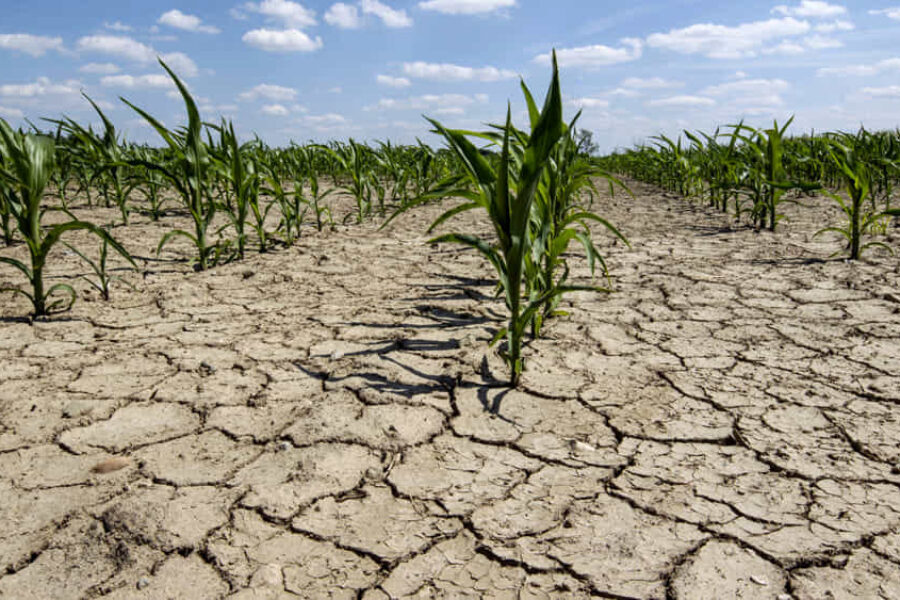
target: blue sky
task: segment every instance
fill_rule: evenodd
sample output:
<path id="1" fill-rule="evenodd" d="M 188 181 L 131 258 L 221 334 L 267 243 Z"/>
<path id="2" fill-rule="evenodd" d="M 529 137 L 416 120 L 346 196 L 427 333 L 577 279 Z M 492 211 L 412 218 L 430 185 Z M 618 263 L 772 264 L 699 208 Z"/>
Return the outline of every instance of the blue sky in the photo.
<path id="1" fill-rule="evenodd" d="M 657 133 L 677 134 L 683 128 L 708 130 L 743 118 L 758 124 L 797 115 L 791 131 L 897 127 L 900 113 L 900 4 L 867 0 L 839 3 L 816 0 L 721 2 L 702 0 L 635 1 L 627 5 L 599 0 L 305 0 L 131 2 L 32 0 L 4 3 L 0 33 L 0 115 L 15 124 L 66 114 L 82 122 L 98 122 L 80 95 L 82 90 L 97 100 L 129 140 L 157 142 L 154 134 L 118 97 L 122 95 L 172 126 L 182 122 L 183 107 L 154 57 L 161 56 L 187 81 L 206 119 L 233 118 L 243 137 L 257 134 L 273 146 L 293 141 L 344 139 L 412 141 L 418 136 L 435 144 L 421 115 L 426 113 L 452 127 L 475 128 L 503 117 L 507 100 L 513 101 L 514 118 L 524 123 L 519 76 L 542 96 L 549 77 L 548 52 L 558 50 L 568 116 L 583 108 L 582 126 L 591 130 L 603 150 L 631 145 Z"/>

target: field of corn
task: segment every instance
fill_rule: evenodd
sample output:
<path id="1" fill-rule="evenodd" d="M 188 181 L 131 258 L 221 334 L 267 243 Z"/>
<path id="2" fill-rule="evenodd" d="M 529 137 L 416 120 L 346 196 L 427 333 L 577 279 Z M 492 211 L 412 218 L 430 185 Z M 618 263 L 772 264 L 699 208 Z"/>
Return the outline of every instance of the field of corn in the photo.
<path id="1" fill-rule="evenodd" d="M 565 121 L 557 69 L 542 105 L 522 85 L 529 121 L 523 130 L 506 118 L 478 133 L 431 122 L 441 148 L 348 142 L 272 149 L 259 139 L 241 143 L 231 122 L 205 123 L 179 78 L 162 64 L 183 94 L 187 125 L 173 130 L 128 103 L 159 135 L 158 147 L 128 144 L 96 104 L 102 132 L 63 117 L 17 132 L 0 119 L 0 493 L 0 598 L 239 598 L 484 598 L 749 599 L 900 598 L 900 269 L 894 188 L 900 176 L 900 131 L 794 135 L 786 123 L 759 130 L 740 123 L 599 158 L 589 157 L 574 114 Z"/>

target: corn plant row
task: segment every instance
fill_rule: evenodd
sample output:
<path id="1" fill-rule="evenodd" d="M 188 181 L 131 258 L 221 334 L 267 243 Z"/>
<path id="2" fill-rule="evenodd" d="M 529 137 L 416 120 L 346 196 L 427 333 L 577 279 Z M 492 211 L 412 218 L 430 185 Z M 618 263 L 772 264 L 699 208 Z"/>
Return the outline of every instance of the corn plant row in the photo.
<path id="1" fill-rule="evenodd" d="M 819 191 L 836 202 L 846 220 L 843 224 L 826 226 L 817 233 L 834 232 L 846 238 L 846 247 L 835 253 L 856 261 L 867 248 L 879 247 L 893 253 L 884 242 L 867 239 L 885 233 L 897 211 L 892 205 L 894 189 L 900 176 L 900 131 L 869 132 L 863 128 L 856 133 L 834 132 L 787 137 L 792 118 L 784 124 L 757 129 L 742 122 L 719 129 L 711 134 L 686 131 L 675 140 L 660 135 L 650 144 L 602 158 L 598 162 L 608 170 L 656 185 L 690 199 L 703 201 L 723 211 L 731 211 L 738 222 L 746 218 L 757 229 L 775 230 L 784 217 L 783 203 L 796 203 L 806 194 Z"/>

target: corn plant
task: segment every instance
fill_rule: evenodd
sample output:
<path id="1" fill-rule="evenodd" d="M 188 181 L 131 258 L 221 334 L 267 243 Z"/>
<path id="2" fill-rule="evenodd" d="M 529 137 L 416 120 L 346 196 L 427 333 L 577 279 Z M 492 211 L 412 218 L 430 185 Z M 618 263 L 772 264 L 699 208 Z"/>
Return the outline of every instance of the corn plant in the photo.
<path id="1" fill-rule="evenodd" d="M 324 146 L 320 147 L 333 158 L 336 164 L 349 178 L 349 183 L 341 187 L 354 198 L 357 207 L 356 220 L 359 225 L 370 214 L 372 208 L 370 179 L 371 175 L 366 160 L 366 147 L 350 139 L 349 144 L 340 146 L 337 150 Z"/>
<path id="2" fill-rule="evenodd" d="M 581 112 L 572 121 L 552 151 L 536 194 L 532 216 L 532 254 L 526 263 L 529 298 L 533 301 L 546 296 L 547 300 L 542 310 L 535 313 L 532 323 L 533 336 L 538 336 L 545 317 L 567 314 L 557 309 L 563 293 L 551 293 L 555 290 L 577 289 L 568 284 L 569 266 L 565 256 L 572 242 L 577 242 L 583 247 L 592 275 L 598 265 L 608 281 L 608 270 L 604 259 L 593 241 L 589 222 L 597 223 L 629 247 L 629 242 L 614 225 L 594 212 L 584 209 L 579 202 L 583 191 L 592 197 L 597 191 L 595 179 L 606 179 L 611 191 L 617 186 L 630 193 L 622 182 L 583 156 L 579 146 L 584 141 L 579 139 L 575 126 Z M 529 90 L 522 84 L 531 115 L 537 115 L 537 110 Z M 605 287 L 579 286 L 579 290 L 608 291 Z"/>
<path id="3" fill-rule="evenodd" d="M 332 214 L 330 208 L 323 203 L 326 198 L 336 190 L 333 188 L 324 192 L 320 192 L 319 179 L 317 174 L 314 170 L 310 170 L 309 176 L 310 196 L 304 200 L 314 216 L 317 231 L 321 232 L 326 224 L 333 227 L 334 223 Z M 295 187 L 295 194 L 302 194 L 302 185 Z"/>
<path id="4" fill-rule="evenodd" d="M 850 260 L 858 260 L 866 249 L 873 247 L 882 247 L 893 255 L 893 250 L 883 242 L 873 241 L 862 243 L 863 235 L 877 219 L 896 214 L 891 210 L 883 212 L 873 210 L 865 205 L 872 191 L 872 178 L 871 169 L 855 146 L 852 136 L 845 134 L 834 134 L 834 138 L 826 138 L 829 148 L 829 156 L 843 175 L 847 199 L 838 194 L 825 190 L 825 194 L 837 202 L 847 219 L 847 223 L 843 226 L 828 227 L 816 232 L 816 236 L 826 232 L 838 233 L 848 241 L 847 253 Z"/>
<path id="5" fill-rule="evenodd" d="M 124 224 L 128 224 L 129 211 L 128 204 L 128 196 L 131 189 L 128 185 L 123 174 L 126 157 L 125 149 L 120 142 L 114 125 L 95 102 L 83 92 L 83 97 L 89 102 L 104 123 L 104 132 L 102 137 L 96 134 L 89 128 L 85 128 L 66 116 L 61 120 L 51 120 L 80 144 L 83 155 L 82 159 L 93 162 L 95 169 L 89 185 L 100 179 L 101 183 L 100 188 L 107 207 L 111 206 L 108 187 L 112 187 L 113 199 L 120 212 Z"/>
<path id="6" fill-rule="evenodd" d="M 123 247 L 104 230 L 89 222 L 74 220 L 43 229 L 41 223 L 43 212 L 41 205 L 45 189 L 51 177 L 55 151 L 54 141 L 47 137 L 13 131 L 5 121 L 0 118 L 0 132 L 6 156 L 0 178 L 5 180 L 7 186 L 10 211 L 15 219 L 19 232 L 29 251 L 30 265 L 9 257 L 0 257 L 0 262 L 13 266 L 25 275 L 31 286 L 31 291 L 15 288 L 2 290 L 23 295 L 31 301 L 35 316 L 42 316 L 58 308 L 69 308 L 77 297 L 74 290 L 69 284 L 57 283 L 45 291 L 43 274 L 49 254 L 64 233 L 75 230 L 86 230 L 96 235 L 134 265 L 134 261 Z M 48 299 L 56 292 L 63 292 L 68 298 L 54 300 L 48 303 Z"/>
<path id="7" fill-rule="evenodd" d="M 459 233 L 445 234 L 432 239 L 433 243 L 449 242 L 463 244 L 480 252 L 495 269 L 508 312 L 508 324 L 497 333 L 494 342 L 506 337 L 506 347 L 502 354 L 510 370 L 510 385 L 515 386 L 523 370 L 522 346 L 525 332 L 537 312 L 556 296 L 582 287 L 555 285 L 536 297 L 529 297 L 533 284 L 527 280 L 533 273 L 526 265 L 532 258 L 534 239 L 532 212 L 544 172 L 559 141 L 566 133 L 566 125 L 563 120 L 558 68 L 554 51 L 552 80 L 541 111 L 529 100 L 530 134 L 521 134 L 512 125 L 510 108 L 502 130 L 500 155 L 495 167 L 468 138 L 473 132 L 449 129 L 433 119 L 427 119 L 442 137 L 462 168 L 462 179 L 453 178 L 430 193 L 413 200 L 395 214 L 438 197 L 455 196 L 465 199 L 465 203 L 447 211 L 436 219 L 429 231 L 456 215 L 468 210 L 482 208 L 489 216 L 497 241 L 492 243 L 475 235 Z M 513 151 L 513 143 L 521 144 L 521 148 Z M 469 185 L 455 188 L 462 180 Z"/>
<path id="8" fill-rule="evenodd" d="M 130 164 L 157 171 L 170 181 L 180 195 L 194 222 L 194 233 L 179 229 L 167 232 L 160 241 L 157 248 L 158 255 L 169 241 L 176 237 L 185 237 L 195 246 L 197 253 L 197 269 L 205 270 L 214 263 L 219 253 L 218 244 L 208 242 L 207 234 L 217 210 L 217 204 L 210 191 L 211 161 L 208 148 L 202 137 L 202 124 L 196 104 L 190 93 L 178 77 L 160 58 L 159 62 L 175 83 L 184 101 L 188 118 L 187 127 L 179 131 L 171 131 L 156 119 L 124 98 L 119 98 L 148 122 L 165 141 L 172 155 L 171 161 L 164 165 L 140 159 L 131 159 Z"/>
<path id="9" fill-rule="evenodd" d="M 139 168 L 134 178 L 133 188 L 143 195 L 149 208 L 141 208 L 140 212 L 150 217 L 153 222 L 158 221 L 164 213 L 164 205 L 166 200 L 162 193 L 165 186 L 165 178 L 158 170 L 144 166 Z M 134 148 L 133 157 L 145 164 L 151 164 L 162 159 L 148 147 Z"/>
<path id="10" fill-rule="evenodd" d="M 87 263 L 91 268 L 96 279 L 92 279 L 84 275 L 79 276 L 83 279 L 97 291 L 105 301 L 109 301 L 110 297 L 110 285 L 113 280 L 120 281 L 128 287 L 134 290 L 134 287 L 121 277 L 110 274 L 107 265 L 109 243 L 107 239 L 103 238 L 100 243 L 97 261 L 92 259 L 73 246 L 65 244 L 69 249 Z"/>
<path id="11" fill-rule="evenodd" d="M 245 230 L 249 217 L 253 217 L 252 225 L 257 235 L 261 253 L 268 249 L 268 236 L 265 227 L 265 219 L 268 213 L 268 208 L 261 210 L 259 201 L 260 193 L 260 176 L 250 151 L 255 142 L 239 145 L 233 123 L 224 121 L 218 128 L 221 142 L 220 153 L 216 161 L 229 187 L 230 198 L 234 201 L 227 205 L 226 215 L 237 233 L 237 253 L 240 259 L 244 259 L 247 236 Z"/>

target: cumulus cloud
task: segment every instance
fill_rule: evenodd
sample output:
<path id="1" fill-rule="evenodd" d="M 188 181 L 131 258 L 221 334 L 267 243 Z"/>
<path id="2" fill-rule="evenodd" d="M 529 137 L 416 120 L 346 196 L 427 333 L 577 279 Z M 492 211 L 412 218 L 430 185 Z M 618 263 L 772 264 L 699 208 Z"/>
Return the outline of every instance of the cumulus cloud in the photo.
<path id="1" fill-rule="evenodd" d="M 205 25 L 199 17 L 183 13 L 177 9 L 173 9 L 162 14 L 157 22 L 161 24 L 186 31 L 211 34 L 216 34 L 221 33 L 219 29 L 213 26 Z"/>
<path id="2" fill-rule="evenodd" d="M 358 29 L 361 25 L 361 20 L 359 12 L 356 6 L 343 3 L 344 2 L 337 2 L 330 7 L 324 16 L 324 20 L 330 25 L 344 29 Z"/>
<path id="3" fill-rule="evenodd" d="M 242 40 L 249 45 L 268 52 L 313 52 L 323 47 L 322 37 L 313 38 L 298 29 L 274 30 L 262 28 L 249 31 L 242 36 Z"/>
<path id="4" fill-rule="evenodd" d="M 112 55 L 138 62 L 149 62 L 155 60 L 157 53 L 151 47 L 129 37 L 125 36 L 101 35 L 94 35 L 80 38 L 77 43 L 78 51 Z"/>
<path id="5" fill-rule="evenodd" d="M 787 81 L 780 79 L 743 79 L 734 81 L 707 87 L 701 93 L 705 96 L 711 96 L 725 99 L 733 105 L 763 107 L 780 106 L 784 104 L 780 94 L 790 89 L 790 85 Z"/>
<path id="6" fill-rule="evenodd" d="M 31 99 L 44 96 L 80 96 L 80 91 L 82 86 L 81 82 L 74 80 L 69 80 L 59 83 L 55 83 L 48 78 L 44 77 L 39 77 L 33 83 L 17 84 L 4 84 L 0 85 L 0 96 L 15 99 Z"/>
<path id="7" fill-rule="evenodd" d="M 294 88 L 271 84 L 259 84 L 251 89 L 241 93 L 237 96 L 239 101 L 254 101 L 258 99 L 264 99 L 277 102 L 290 102 L 297 98 L 298 93 Z"/>
<path id="8" fill-rule="evenodd" d="M 882 15 L 886 16 L 890 19 L 895 20 L 900 20 L 900 6 L 877 10 L 870 10 L 869 13 L 871 15 Z"/>
<path id="9" fill-rule="evenodd" d="M 309 9 L 298 3 L 288 0 L 264 0 L 258 3 L 249 2 L 243 5 L 245 10 L 263 15 L 282 24 L 289 29 L 300 29 L 313 26 L 317 24 L 314 11 Z"/>
<path id="10" fill-rule="evenodd" d="M 851 22 L 844 20 L 835 20 L 835 21 L 820 23 L 814 26 L 814 31 L 821 33 L 832 33 L 840 31 L 850 31 L 855 29 L 855 25 Z"/>
<path id="11" fill-rule="evenodd" d="M 455 15 L 463 15 L 482 14 L 494 12 L 503 9 L 512 8 L 516 6 L 516 0 L 427 0 L 418 3 L 420 9 Z"/>
<path id="12" fill-rule="evenodd" d="M 79 67 L 79 72 L 97 75 L 110 75 L 118 73 L 120 69 L 118 66 L 112 63 L 88 63 Z"/>
<path id="13" fill-rule="evenodd" d="M 631 38 L 622 39 L 623 46 L 618 48 L 601 45 L 597 45 L 560 49 L 556 51 L 559 67 L 582 67 L 593 68 L 612 65 L 637 60 L 642 56 L 642 40 Z M 539 64 L 549 65 L 551 61 L 551 53 L 538 55 L 534 60 Z"/>
<path id="14" fill-rule="evenodd" d="M 650 107 L 663 107 L 686 108 L 697 108 L 710 107 L 716 104 L 715 100 L 704 96 L 684 95 L 675 96 L 652 100 L 645 104 Z"/>
<path id="15" fill-rule="evenodd" d="M 133 27 L 122 23 L 120 21 L 116 21 L 112 23 L 105 22 L 104 25 L 105 28 L 113 31 L 124 32 L 129 32 L 133 30 Z"/>
<path id="16" fill-rule="evenodd" d="M 370 14 L 379 18 L 387 27 L 394 28 L 403 28 L 412 26 L 413 21 L 407 14 L 405 10 L 400 10 L 394 9 L 379 0 L 361 0 L 360 6 L 364 14 Z"/>
<path id="17" fill-rule="evenodd" d="M 418 61 L 403 64 L 404 74 L 412 78 L 446 81 L 472 81 L 491 82 L 516 78 L 517 74 L 512 71 L 490 66 L 475 68 L 443 63 L 430 63 Z"/>
<path id="18" fill-rule="evenodd" d="M 9 119 L 24 118 L 24 112 L 19 109 L 1 106 L 0 107 L 0 116 Z"/>
<path id="19" fill-rule="evenodd" d="M 579 109 L 604 109 L 609 107 L 609 101 L 604 99 L 587 97 L 582 98 L 576 98 L 569 101 L 572 106 Z"/>
<path id="20" fill-rule="evenodd" d="M 185 54 L 180 52 L 162 54 L 161 57 L 171 69 L 176 72 L 179 76 L 188 77 L 194 77 L 199 73 L 199 69 L 193 60 Z"/>
<path id="21" fill-rule="evenodd" d="M 801 0 L 800 4 L 795 6 L 779 5 L 772 9 L 772 13 L 788 16 L 794 16 L 806 18 L 827 18 L 839 16 L 846 13 L 847 9 L 843 6 L 832 4 L 819 0 Z"/>
<path id="22" fill-rule="evenodd" d="M 817 70 L 817 76 L 821 77 L 832 76 L 871 76 L 890 71 L 900 71 L 900 58 L 889 58 L 870 65 L 860 64 L 835 67 L 825 67 Z"/>
<path id="23" fill-rule="evenodd" d="M 728 59 L 754 56 L 763 48 L 777 40 L 807 34 L 812 28 L 808 22 L 789 17 L 740 24 L 736 26 L 729 26 L 714 24 L 697 24 L 684 28 L 671 30 L 667 33 L 654 33 L 647 38 L 647 46 L 675 51 L 684 54 L 702 54 L 710 58 Z"/>
<path id="24" fill-rule="evenodd" d="M 376 78 L 378 84 L 389 87 L 398 88 L 410 87 L 411 83 L 409 79 L 402 77 L 396 77 L 378 74 Z"/>
<path id="25" fill-rule="evenodd" d="M 261 113 L 272 116 L 286 116 L 290 114 L 289 109 L 282 105 L 278 104 L 273 104 L 269 105 L 266 105 L 261 108 Z"/>
<path id="26" fill-rule="evenodd" d="M 39 36 L 22 33 L 15 33 L 13 34 L 0 34 L 0 48 L 21 52 L 37 58 L 52 50 L 59 52 L 64 51 L 62 37 L 53 37 Z"/>
<path id="27" fill-rule="evenodd" d="M 892 86 L 878 87 L 866 87 L 861 90 L 861 94 L 874 98 L 900 98 L 900 85 L 890 85 Z"/>
<path id="28" fill-rule="evenodd" d="M 112 75 L 101 78 L 101 85 L 107 87 L 111 87 L 131 89 L 166 89 L 175 87 L 171 78 L 165 74 L 148 74 L 139 76 L 125 75 Z"/>
<path id="29" fill-rule="evenodd" d="M 680 82 L 668 80 L 660 77 L 644 78 L 631 77 L 626 79 L 621 83 L 622 87 L 634 89 L 660 89 L 682 87 L 684 84 Z"/>
<path id="30" fill-rule="evenodd" d="M 450 93 L 446 94 L 428 94 L 401 99 L 382 98 L 375 106 L 366 107 L 366 110 L 429 110 L 434 111 L 450 109 L 462 109 L 477 103 L 487 103 L 488 97 L 482 93 L 471 96 L 460 94 Z"/>

